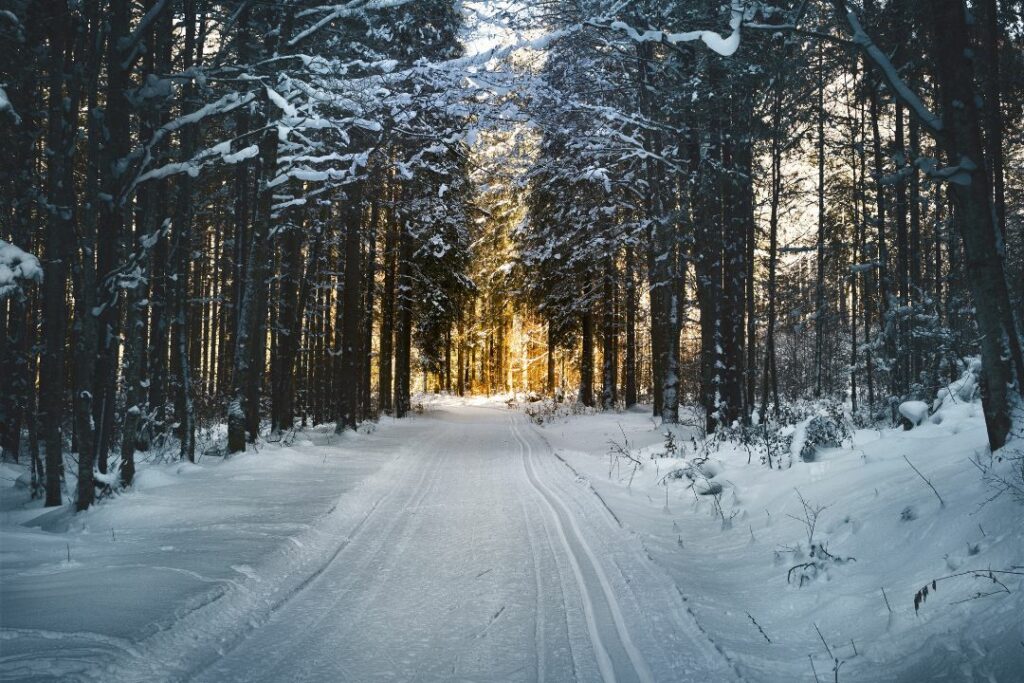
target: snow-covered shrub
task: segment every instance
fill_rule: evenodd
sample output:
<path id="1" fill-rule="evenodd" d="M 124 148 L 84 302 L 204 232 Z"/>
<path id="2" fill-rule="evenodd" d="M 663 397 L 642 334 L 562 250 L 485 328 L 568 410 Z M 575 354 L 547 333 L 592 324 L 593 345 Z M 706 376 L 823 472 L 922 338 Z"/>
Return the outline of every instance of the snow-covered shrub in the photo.
<path id="1" fill-rule="evenodd" d="M 679 457 L 679 448 L 675 440 L 675 433 L 671 430 L 666 430 L 664 433 L 664 443 L 662 452 L 657 454 L 652 453 L 652 458 L 656 457 L 675 458 Z"/>
<path id="2" fill-rule="evenodd" d="M 948 405 L 959 403 L 970 403 L 980 396 L 979 378 L 981 370 L 981 361 L 979 357 L 969 357 L 962 361 L 963 370 L 960 378 L 940 389 L 932 405 L 932 413 L 938 413 L 941 408 Z"/>
<path id="3" fill-rule="evenodd" d="M 631 484 L 637 472 L 643 468 L 643 462 L 635 451 L 625 432 L 619 425 L 623 440 L 609 439 L 609 478 L 616 469 L 620 473 L 624 464 L 629 472 L 628 483 Z"/>
<path id="4" fill-rule="evenodd" d="M 691 462 L 682 467 L 674 469 L 666 474 L 666 478 L 675 479 L 681 479 L 685 478 L 692 482 L 704 480 L 709 480 L 715 477 L 719 474 L 719 470 L 706 459 L 703 459 Z"/>
<path id="5" fill-rule="evenodd" d="M 804 432 L 804 440 L 800 448 L 800 458 L 805 462 L 814 462 L 819 448 L 838 448 L 851 434 L 845 420 L 829 414 L 813 416 L 808 422 Z"/>
<path id="6" fill-rule="evenodd" d="M 528 403 L 522 408 L 528 418 L 538 425 L 543 425 L 550 422 L 576 415 L 595 414 L 595 409 L 584 405 L 577 401 L 570 402 L 549 398 L 544 398 L 537 401 Z"/>

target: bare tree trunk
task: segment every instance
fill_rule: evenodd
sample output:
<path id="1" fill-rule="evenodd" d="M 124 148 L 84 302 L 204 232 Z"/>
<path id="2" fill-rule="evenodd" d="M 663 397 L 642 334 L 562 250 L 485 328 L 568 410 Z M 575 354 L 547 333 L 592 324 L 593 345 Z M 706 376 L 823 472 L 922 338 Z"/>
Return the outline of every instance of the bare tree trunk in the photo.
<path id="1" fill-rule="evenodd" d="M 922 301 L 922 286 L 921 265 L 922 261 L 921 234 L 921 207 L 920 174 L 915 166 L 911 166 L 910 191 L 909 279 L 909 296 L 917 303 Z M 915 336 L 916 318 L 912 315 L 909 320 L 907 332 L 911 354 L 909 383 L 920 382 L 924 370 L 921 344 Z M 911 116 L 909 123 L 910 145 L 910 155 L 911 165 L 920 154 L 919 122 Z"/>
<path id="2" fill-rule="evenodd" d="M 79 509 L 85 509 L 91 504 L 94 494 L 91 481 L 93 462 L 101 473 L 106 473 L 115 422 L 119 344 L 120 293 L 117 278 L 113 276 L 119 260 L 124 258 L 128 222 L 127 197 L 121 165 L 131 149 L 131 105 L 128 99 L 130 85 L 131 56 L 124 52 L 130 33 L 130 3 L 126 0 L 111 0 L 106 11 L 109 28 L 106 65 L 106 101 L 103 109 L 104 137 L 102 169 L 102 187 L 105 197 L 100 203 L 96 242 L 98 353 L 94 370 L 93 417 L 95 428 L 95 452 L 87 454 L 79 452 Z M 86 483 L 82 481 L 82 472 L 89 469 Z"/>
<path id="3" fill-rule="evenodd" d="M 781 87 L 777 82 L 773 106 L 771 152 L 771 186 L 769 232 L 768 276 L 767 299 L 767 321 L 765 337 L 765 360 L 763 370 L 761 393 L 761 403 L 759 416 L 761 423 L 765 420 L 769 394 L 771 389 L 775 415 L 779 410 L 777 379 L 775 368 L 775 334 L 776 312 L 778 236 L 779 211 L 781 192 L 781 118 L 782 114 Z"/>
<path id="4" fill-rule="evenodd" d="M 594 407 L 594 392 L 593 388 L 594 370 L 594 351 L 593 347 L 594 325 L 593 313 L 588 309 L 581 315 L 581 335 L 582 339 L 581 348 L 580 373 L 580 381 L 578 397 L 579 402 L 588 407 Z"/>
<path id="5" fill-rule="evenodd" d="M 168 299 L 172 304 L 167 312 L 170 317 L 170 358 L 175 377 L 175 411 L 180 446 L 179 458 L 195 462 L 195 413 L 192 395 L 192 377 L 188 344 L 190 340 L 188 310 L 190 259 L 194 205 L 193 194 L 193 180 L 189 174 L 182 174 L 177 181 L 175 214 L 172 226 L 173 235 L 169 252 L 169 262 L 175 276 L 172 284 L 168 289 Z M 197 12 L 195 0 L 184 0 L 185 46 L 183 57 L 186 69 L 201 60 L 203 45 L 202 31 L 197 33 L 197 22 L 203 22 L 203 15 Z M 197 133 L 193 126 L 184 129 L 181 136 L 180 155 L 182 159 L 191 159 L 197 145 Z M 192 111 L 197 108 L 195 84 L 189 82 L 182 89 L 182 103 L 185 110 Z"/>
<path id="6" fill-rule="evenodd" d="M 359 390 L 361 382 L 360 364 L 361 348 L 360 329 L 362 314 L 362 277 L 361 258 L 362 191 L 361 182 L 356 182 L 351 188 L 346 199 L 345 267 L 344 271 L 342 337 L 341 345 L 340 408 L 335 430 L 340 433 L 346 429 L 356 429 L 359 421 Z"/>
<path id="7" fill-rule="evenodd" d="M 633 247 L 629 244 L 626 249 L 625 325 L 626 329 L 626 345 L 624 374 L 625 394 L 625 403 L 627 408 L 636 405 L 638 401 L 637 374 L 637 338 L 636 334 L 637 302 L 636 268 Z M 554 382 L 553 361 L 549 350 L 549 374 L 552 391 Z"/>
<path id="8" fill-rule="evenodd" d="M 649 222 L 647 263 L 651 318 L 650 324 L 651 332 L 654 408 L 654 413 L 667 422 L 678 422 L 678 359 L 673 352 L 672 332 L 678 335 L 678 328 L 672 330 L 675 281 L 675 239 L 674 226 L 665 218 L 662 202 L 662 180 L 665 172 L 659 167 L 655 155 L 660 154 L 661 140 L 657 128 L 644 127 L 644 148 L 651 153 L 645 164 L 647 183 L 645 194 L 645 211 Z M 654 57 L 650 43 L 638 43 L 638 100 L 641 116 L 653 120 L 654 110 L 648 91 L 651 84 L 650 66 Z"/>
<path id="9" fill-rule="evenodd" d="M 395 416 L 399 418 L 406 416 L 411 408 L 410 390 L 411 372 L 411 346 L 413 294 L 412 267 L 413 247 L 412 236 L 404 225 L 400 229 L 398 252 L 398 271 L 397 316 L 395 334 L 395 373 L 394 404 Z"/>
<path id="10" fill-rule="evenodd" d="M 1024 395 L 1024 360 L 1021 353 L 1020 334 L 1013 316 L 999 247 L 1000 237 L 986 171 L 981 119 L 973 86 L 974 78 L 964 0 L 935 0 L 932 4 L 932 31 L 931 52 L 935 63 L 940 95 L 939 102 L 944 129 L 940 136 L 948 161 L 968 177 L 968 182 L 951 182 L 949 187 L 957 207 L 957 224 L 960 230 L 966 258 L 966 267 L 976 313 L 982 359 L 982 396 L 990 447 L 994 452 L 1004 444 L 1011 428 L 1009 385 L 1016 378 L 1018 392 Z"/>
<path id="11" fill-rule="evenodd" d="M 877 292 L 876 304 L 879 332 L 883 339 L 884 365 L 891 365 L 895 352 L 889 314 L 890 308 L 890 293 L 888 243 L 886 222 L 887 218 L 887 201 L 884 180 L 885 174 L 879 120 L 881 115 L 877 82 L 869 85 L 869 108 L 870 124 L 872 132 L 873 168 L 876 204 L 875 225 L 877 232 L 877 258 L 876 262 Z"/>
<path id="12" fill-rule="evenodd" d="M 825 77 L 823 66 L 823 47 L 819 44 L 818 48 L 817 119 L 817 168 L 818 172 L 817 195 L 817 251 L 814 326 L 815 324 L 815 397 L 821 397 L 823 388 L 823 326 L 825 314 L 825 228 L 826 222 L 825 209 L 825 121 L 826 115 L 824 103 Z"/>
<path id="13" fill-rule="evenodd" d="M 259 306 L 264 297 L 261 293 L 266 286 L 269 232 L 273 192 L 269 182 L 276 172 L 278 140 L 276 127 L 271 126 L 263 135 L 260 144 L 260 160 L 259 196 L 256 219 L 253 226 L 246 270 L 247 276 L 239 309 L 233 370 L 233 396 L 228 413 L 228 453 L 244 451 L 246 438 L 253 442 L 258 436 L 260 417 L 260 384 L 262 373 L 262 354 L 257 354 L 260 344 L 261 319 L 265 319 L 266 310 Z M 264 97 L 264 106 L 270 105 Z"/>
<path id="14" fill-rule="evenodd" d="M 610 410 L 614 408 L 616 397 L 616 367 L 614 361 L 614 343 L 616 334 L 614 308 L 614 292 L 613 281 L 616 276 L 613 257 L 607 254 L 605 261 L 605 271 L 602 286 L 602 392 L 601 405 L 603 410 Z"/>
<path id="15" fill-rule="evenodd" d="M 38 421 L 45 445 L 46 506 L 62 506 L 61 482 L 63 474 L 63 449 L 62 428 L 65 394 L 65 357 L 66 323 L 70 316 L 66 289 L 74 237 L 73 214 L 74 205 L 73 188 L 66 185 L 67 175 L 66 166 L 71 163 L 73 144 L 64 106 L 66 38 L 71 34 L 71 20 L 67 4 L 55 3 L 55 13 L 48 21 L 50 45 L 47 148 L 48 154 L 47 200 L 51 207 L 45 238 L 45 256 L 42 263 L 44 274 L 42 289 L 43 323 L 43 350 L 41 359 Z"/>
<path id="16" fill-rule="evenodd" d="M 547 323 L 546 367 L 546 377 L 545 390 L 548 395 L 554 395 L 555 385 L 555 365 L 554 367 L 555 338 L 554 327 L 550 319 Z"/>
<path id="17" fill-rule="evenodd" d="M 999 234 L 1005 245 L 1006 231 L 1006 208 L 1004 172 L 1005 166 L 1003 114 L 1002 108 L 1000 43 L 1002 39 L 1002 31 L 999 21 L 997 0 L 981 0 L 974 4 L 975 10 L 980 16 L 981 51 L 983 70 L 984 121 L 986 150 L 991 187 L 994 201 L 995 219 Z"/>
<path id="18" fill-rule="evenodd" d="M 372 375 L 374 312 L 376 288 L 377 234 L 380 217 L 380 201 L 378 196 L 373 200 L 366 239 L 366 253 L 363 277 L 364 311 L 361 331 L 362 355 L 360 363 L 361 376 L 360 389 L 360 417 L 375 419 L 376 415 L 372 393 Z"/>
<path id="19" fill-rule="evenodd" d="M 909 386 L 908 378 L 910 374 L 908 367 L 910 357 L 908 320 L 902 312 L 910 302 L 908 218 L 907 193 L 907 181 L 903 172 L 908 162 L 905 140 L 905 128 L 903 107 L 897 104 L 895 108 L 895 154 L 897 177 L 895 185 L 895 202 L 894 207 L 896 223 L 897 277 L 900 311 L 895 322 L 895 348 L 892 386 L 895 396 L 903 398 L 906 394 Z"/>
<path id="20" fill-rule="evenodd" d="M 393 393 L 392 380 L 392 369 L 394 341 L 395 306 L 396 236 L 398 225 L 392 200 L 386 214 L 383 262 L 384 274 L 381 301 L 381 316 L 379 344 L 378 377 L 378 409 L 385 414 L 391 414 Z"/>
<path id="21" fill-rule="evenodd" d="M 87 119 L 88 137 L 85 180 L 85 196 L 97 199 L 86 203 L 81 220 L 71 218 L 78 241 L 78 256 L 72 263 L 72 278 L 75 306 L 75 318 L 72 330 L 72 390 L 73 434 L 78 453 L 78 489 L 76 493 L 76 506 L 81 510 L 89 506 L 94 498 L 93 467 L 95 462 L 97 421 L 94 412 L 98 357 L 100 353 L 97 311 L 103 301 L 99 300 L 97 269 L 103 262 L 97 246 L 97 225 L 104 206 L 112 210 L 113 195 L 108 202 L 101 200 L 101 180 L 114 169 L 104 168 L 113 152 L 101 142 L 109 135 L 99 116 L 89 115 Z M 68 80 L 65 109 L 70 113 L 67 125 L 75 127 L 82 87 L 89 91 L 88 112 L 95 112 L 98 107 L 99 75 L 103 58 L 103 40 L 100 36 L 98 3 L 92 1 L 86 5 L 86 22 L 93 28 L 87 31 L 78 23 L 75 31 L 79 45 L 72 51 L 85 65 L 86 85 L 80 70 Z M 74 204 L 75 184 L 72 158 L 74 153 L 70 151 L 63 169 L 66 176 L 62 184 L 70 206 Z M 111 238 L 104 248 L 110 250 L 114 245 Z"/>
<path id="22" fill-rule="evenodd" d="M 281 265 L 279 283 L 277 330 L 275 352 L 272 357 L 273 375 L 271 428 L 273 432 L 278 433 L 291 429 L 294 421 L 293 378 L 302 314 L 299 288 L 309 289 L 303 274 L 301 243 L 302 226 L 287 226 L 280 238 Z"/>

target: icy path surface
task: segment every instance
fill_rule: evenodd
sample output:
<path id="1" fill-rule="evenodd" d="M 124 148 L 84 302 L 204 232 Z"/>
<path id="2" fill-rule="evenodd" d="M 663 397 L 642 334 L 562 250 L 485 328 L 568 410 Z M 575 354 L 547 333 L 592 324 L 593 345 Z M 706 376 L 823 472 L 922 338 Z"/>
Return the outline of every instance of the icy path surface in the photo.
<path id="1" fill-rule="evenodd" d="M 170 541 L 146 537 L 153 548 L 174 546 L 181 569 L 169 560 L 161 571 L 140 570 L 150 585 L 128 587 L 137 611 L 150 614 L 159 606 L 160 618 L 146 628 L 111 625 L 126 608 L 116 608 L 120 567 L 98 567 L 87 586 L 76 584 L 76 564 L 54 570 L 73 598 L 84 623 L 55 626 L 51 617 L 30 628 L 32 606 L 53 587 L 52 582 L 33 583 L 33 571 L 6 573 L 4 610 L 22 600 L 15 619 L 4 618 L 0 632 L 0 680 L 209 681 L 694 681 L 735 679 L 730 663 L 705 636 L 668 577 L 646 556 L 641 544 L 551 450 L 522 414 L 496 407 L 448 406 L 331 448 L 310 443 L 293 449 L 305 469 L 321 461 L 354 459 L 360 470 L 328 469 L 308 474 L 283 489 L 270 478 L 251 506 L 232 497 L 240 512 L 236 521 L 253 536 L 232 535 L 230 520 L 213 524 L 237 544 L 204 555 L 202 572 L 188 569 L 188 545 L 208 531 L 200 525 Z M 232 496 L 231 483 L 259 487 L 261 472 L 242 474 L 226 468 L 220 496 Z M 116 604 L 102 624 L 90 624 L 88 612 L 103 611 L 105 598 Z M 269 506 L 266 497 L 276 486 L 286 497 Z M 245 457 L 252 463 L 278 456 L 278 452 Z M 168 493 L 164 515 L 173 515 L 173 493 Z M 211 509 L 221 504 L 211 490 L 206 493 Z M 215 583 L 215 592 L 194 582 L 181 588 L 182 581 Z M 97 518 L 90 527 L 102 529 L 107 520 Z M 311 517 L 305 525 L 294 519 L 300 513 Z M 374 457 L 359 454 L 363 441 Z M 109 595 L 96 596 L 97 584 Z"/>

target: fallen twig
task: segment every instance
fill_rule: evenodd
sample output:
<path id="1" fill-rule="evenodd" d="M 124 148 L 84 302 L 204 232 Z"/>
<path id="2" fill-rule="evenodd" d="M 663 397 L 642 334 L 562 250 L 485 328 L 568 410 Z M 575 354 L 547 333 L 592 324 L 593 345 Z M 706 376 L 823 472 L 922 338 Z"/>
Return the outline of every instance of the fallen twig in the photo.
<path id="1" fill-rule="evenodd" d="M 757 628 L 761 634 L 769 644 L 773 643 L 764 630 L 761 626 L 749 612 L 747 612 L 747 615 L 750 620 Z"/>
<path id="2" fill-rule="evenodd" d="M 940 507 L 944 507 L 944 501 L 934 486 L 927 477 L 924 476 L 911 462 L 905 454 L 902 457 L 919 477 L 930 487 L 940 502 Z"/>

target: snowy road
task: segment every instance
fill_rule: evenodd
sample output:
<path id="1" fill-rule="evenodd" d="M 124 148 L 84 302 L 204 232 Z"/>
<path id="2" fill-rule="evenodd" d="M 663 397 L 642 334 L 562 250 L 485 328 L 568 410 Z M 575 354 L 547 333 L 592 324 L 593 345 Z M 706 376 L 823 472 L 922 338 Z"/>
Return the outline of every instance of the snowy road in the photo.
<path id="1" fill-rule="evenodd" d="M 460 407 L 432 413 L 417 453 L 408 457 L 392 487 L 322 573 L 282 605 L 262 626 L 193 677 L 197 681 L 380 680 L 667 681 L 721 679 L 726 663 L 694 627 L 674 590 L 668 590 L 643 558 L 633 557 L 624 574 L 613 559 L 631 543 L 593 494 L 576 483 L 570 471 L 553 456 L 521 416 L 497 409 Z"/>
<path id="2" fill-rule="evenodd" d="M 273 610 L 269 618 L 205 667 L 186 676 L 197 681 L 425 680 L 650 681 L 722 680 L 732 675 L 724 659 L 700 633 L 675 591 L 640 552 L 640 546 L 621 530 L 591 491 L 578 483 L 519 414 L 492 408 L 457 407 L 435 412 L 426 419 L 418 449 L 405 458 L 391 487 L 334 556 L 321 572 Z"/>
<path id="3" fill-rule="evenodd" d="M 0 632 L 0 680 L 167 681 L 722 681 L 736 678 L 732 666 L 703 633 L 668 576 L 650 560 L 637 536 L 623 529 L 585 480 L 578 479 L 521 413 L 503 408 L 458 405 L 433 408 L 421 417 L 383 424 L 377 434 L 346 438 L 333 445 L 298 444 L 287 451 L 251 454 L 192 473 L 179 483 L 130 495 L 85 517 L 86 529 L 111 530 L 109 543 L 102 534 L 85 533 L 91 545 L 71 549 L 82 561 L 58 566 L 41 576 L 6 559 L 3 622 Z M 118 576 L 103 568 L 123 560 L 118 553 L 137 559 L 139 586 L 109 593 Z M 39 596 L 53 595 L 50 612 L 64 614 L 75 599 L 77 622 L 37 619 Z M 142 516 L 157 501 L 186 513 L 181 519 Z M 108 613 L 96 605 L 120 593 L 133 604 Z M 195 578 L 194 587 L 181 586 L 168 593 L 164 583 L 176 576 Z M 178 548 L 200 551 L 169 557 L 170 537 Z M 141 526 L 127 527 L 127 519 L 139 519 Z"/>

